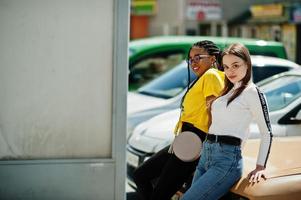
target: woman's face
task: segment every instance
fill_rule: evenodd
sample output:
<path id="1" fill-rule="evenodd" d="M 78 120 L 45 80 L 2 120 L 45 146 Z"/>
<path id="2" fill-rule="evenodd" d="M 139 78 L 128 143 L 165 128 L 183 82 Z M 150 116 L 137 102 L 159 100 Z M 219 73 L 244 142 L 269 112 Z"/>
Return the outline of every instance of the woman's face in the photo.
<path id="1" fill-rule="evenodd" d="M 225 74 L 230 81 L 234 84 L 240 81 L 246 76 L 247 70 L 247 65 L 244 60 L 241 59 L 241 58 L 231 54 L 223 56 L 222 61 L 224 69 Z"/>
<path id="2" fill-rule="evenodd" d="M 193 47 L 190 52 L 189 57 L 189 61 L 188 59 L 189 65 L 195 74 L 200 77 L 201 76 L 210 68 L 215 61 L 215 57 L 213 56 L 208 55 L 208 52 L 203 48 L 201 48 Z"/>

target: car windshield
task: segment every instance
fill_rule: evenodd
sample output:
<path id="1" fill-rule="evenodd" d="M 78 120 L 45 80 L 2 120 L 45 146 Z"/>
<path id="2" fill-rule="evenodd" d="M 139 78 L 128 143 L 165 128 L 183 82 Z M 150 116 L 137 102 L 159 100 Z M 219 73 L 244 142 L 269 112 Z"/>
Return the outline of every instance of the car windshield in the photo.
<path id="1" fill-rule="evenodd" d="M 277 78 L 270 82 L 260 87 L 263 92 L 265 93 L 269 107 L 269 111 L 273 111 L 281 109 L 285 107 L 295 100 L 301 96 L 301 76 L 300 76 L 289 75 L 278 78 Z"/>
<path id="2" fill-rule="evenodd" d="M 175 96 L 182 92 L 187 86 L 188 82 L 187 69 L 187 64 L 184 60 L 183 62 L 172 69 L 166 73 L 157 78 L 138 89 L 138 93 L 145 94 L 152 96 L 163 98 L 167 99 Z M 191 83 L 196 77 L 196 76 L 190 69 L 190 71 Z"/>

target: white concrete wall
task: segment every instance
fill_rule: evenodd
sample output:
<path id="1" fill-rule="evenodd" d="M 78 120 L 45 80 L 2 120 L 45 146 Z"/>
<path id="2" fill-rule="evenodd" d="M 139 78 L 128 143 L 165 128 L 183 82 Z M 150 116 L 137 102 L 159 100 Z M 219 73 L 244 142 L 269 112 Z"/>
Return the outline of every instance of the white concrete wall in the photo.
<path id="1" fill-rule="evenodd" d="M 113 27 L 113 1 L 109 0 L 53 0 L 49 1 L 43 0 L 0 0 L 0 25 L 1 29 L 0 38 L 0 60 L 1 64 L 0 71 L 0 129 L 2 137 L 0 156 L 25 159 L 38 158 L 54 158 L 111 157 L 111 147 L 112 79 Z"/>
<path id="2" fill-rule="evenodd" d="M 0 200 L 18 199 L 27 200 L 80 200 L 84 199 L 95 200 L 114 200 L 125 199 L 125 177 L 126 113 L 128 56 L 129 20 L 129 0 L 0 0 L 0 183 Z"/>

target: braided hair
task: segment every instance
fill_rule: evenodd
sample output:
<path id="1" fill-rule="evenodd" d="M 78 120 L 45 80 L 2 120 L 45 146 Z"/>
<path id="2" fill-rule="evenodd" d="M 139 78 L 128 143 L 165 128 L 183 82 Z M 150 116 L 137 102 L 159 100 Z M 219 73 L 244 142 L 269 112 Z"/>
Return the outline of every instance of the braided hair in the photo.
<path id="1" fill-rule="evenodd" d="M 191 48 L 190 48 L 188 52 L 187 59 L 189 59 L 189 56 L 192 48 L 202 48 L 206 50 L 209 56 L 210 55 L 215 56 L 215 62 L 214 64 L 216 68 L 222 71 L 224 70 L 220 64 L 222 59 L 221 54 L 222 53 L 218 46 L 214 43 L 212 41 L 206 40 L 201 40 L 203 41 L 199 41 L 193 44 Z M 188 64 L 187 68 L 188 74 L 187 92 L 188 92 L 190 83 L 191 81 L 190 72 L 190 68 Z"/>
<path id="2" fill-rule="evenodd" d="M 189 50 L 187 58 L 188 57 L 189 59 L 189 55 L 192 48 L 202 48 L 206 50 L 209 55 L 215 56 L 216 60 L 216 64 L 219 69 L 221 61 L 221 51 L 217 45 L 211 41 L 207 40 L 202 40 L 204 41 L 195 42 Z"/>

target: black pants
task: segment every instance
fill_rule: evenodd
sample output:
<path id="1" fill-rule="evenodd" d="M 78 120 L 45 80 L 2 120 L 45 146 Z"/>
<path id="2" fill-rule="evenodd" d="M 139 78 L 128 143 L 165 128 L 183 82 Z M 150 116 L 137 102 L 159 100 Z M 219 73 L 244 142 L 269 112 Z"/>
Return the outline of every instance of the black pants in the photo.
<path id="1" fill-rule="evenodd" d="M 173 154 L 168 153 L 169 146 L 158 152 L 136 169 L 134 173 L 134 181 L 137 187 L 137 191 L 141 199 L 142 200 L 168 200 L 181 188 L 185 181 L 190 179 L 198 163 L 199 159 L 192 162 L 184 162 L 180 160 Z M 207 134 L 187 123 L 183 123 L 182 131 L 192 131 L 196 133 L 201 137 L 202 141 L 204 141 L 206 135 Z M 154 179 L 157 179 L 155 184 L 152 183 Z"/>

